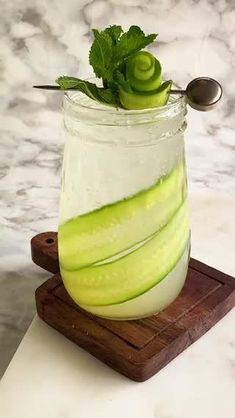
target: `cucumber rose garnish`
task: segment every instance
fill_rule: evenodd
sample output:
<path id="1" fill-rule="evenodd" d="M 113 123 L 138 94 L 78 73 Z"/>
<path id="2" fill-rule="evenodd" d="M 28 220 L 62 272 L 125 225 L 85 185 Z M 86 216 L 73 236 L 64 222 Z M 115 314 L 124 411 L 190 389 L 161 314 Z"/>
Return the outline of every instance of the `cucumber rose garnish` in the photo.
<path id="1" fill-rule="evenodd" d="M 160 62 L 150 53 L 145 51 L 140 51 L 127 59 L 124 69 L 124 73 L 118 72 L 117 71 L 116 78 L 119 89 L 119 98 L 123 107 L 127 109 L 142 109 L 162 106 L 167 103 L 172 82 L 170 81 L 162 82 L 162 74 Z"/>
<path id="2" fill-rule="evenodd" d="M 122 26 L 112 25 L 101 32 L 93 28 L 94 40 L 89 55 L 89 61 L 92 67 L 96 76 L 102 80 L 102 87 L 88 81 L 73 77 L 65 76 L 59 77 L 56 81 L 61 90 L 77 89 L 96 101 L 117 107 L 121 107 L 127 109 L 142 109 L 162 106 L 167 103 L 169 97 L 172 81 L 167 81 L 163 82 L 161 64 L 151 53 L 142 50 L 148 45 L 154 42 L 156 38 L 156 34 L 145 35 L 143 31 L 137 26 L 131 26 L 127 32 L 123 32 Z"/>

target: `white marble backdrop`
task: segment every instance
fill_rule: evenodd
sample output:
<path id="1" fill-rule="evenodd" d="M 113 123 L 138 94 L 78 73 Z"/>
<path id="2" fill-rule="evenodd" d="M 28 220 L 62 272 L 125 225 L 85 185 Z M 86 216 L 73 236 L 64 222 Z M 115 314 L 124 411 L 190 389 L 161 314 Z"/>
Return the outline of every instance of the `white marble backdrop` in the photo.
<path id="1" fill-rule="evenodd" d="M 140 25 L 145 31 L 159 33 L 156 44 L 151 48 L 163 64 L 165 75 L 184 87 L 195 76 L 212 76 L 220 81 L 224 89 L 224 99 L 215 111 L 207 113 L 188 111 L 187 154 L 190 191 L 211 190 L 235 195 L 235 140 L 234 133 L 235 121 L 234 114 L 235 76 L 235 0 L 66 0 L 0 0 L 0 131 L 0 189 L 1 193 L 0 210 L 1 235 L 0 242 L 0 360 L 0 374 L 6 366 L 31 319 L 34 311 L 34 289 L 47 275 L 32 265 L 30 259 L 29 240 L 35 233 L 56 228 L 63 138 L 61 131 L 60 94 L 32 90 L 32 84 L 53 82 L 58 75 L 69 74 L 84 77 L 92 74 L 88 62 L 88 49 L 91 43 L 91 28 L 100 28 L 112 24 L 122 24 L 125 29 L 132 24 Z"/>

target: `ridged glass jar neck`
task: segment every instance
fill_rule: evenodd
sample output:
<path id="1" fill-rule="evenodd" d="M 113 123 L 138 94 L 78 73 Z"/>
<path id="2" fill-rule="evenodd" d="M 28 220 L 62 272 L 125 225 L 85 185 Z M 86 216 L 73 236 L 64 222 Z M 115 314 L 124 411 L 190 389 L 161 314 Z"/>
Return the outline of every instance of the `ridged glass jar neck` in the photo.
<path id="1" fill-rule="evenodd" d="M 74 91 L 64 94 L 63 106 L 65 127 L 68 132 L 73 135 L 81 136 L 81 126 L 85 126 L 88 133 L 91 129 L 98 132 L 95 138 L 96 142 L 114 143 L 117 144 L 119 136 L 115 134 L 118 128 L 120 132 L 127 132 L 126 128 L 130 134 L 128 140 L 128 145 L 147 145 L 160 140 L 166 137 L 173 136 L 185 129 L 186 102 L 184 96 L 174 96 L 170 97 L 168 104 L 162 107 L 142 110 L 129 110 L 103 105 L 85 96 L 79 92 Z M 133 134 L 136 129 L 139 131 L 153 132 L 153 135 L 142 135 L 138 138 Z M 103 136 L 99 136 L 98 131 L 106 132 L 109 130 L 111 135 Z M 127 143 L 122 139 L 120 144 L 124 145 Z M 89 135 L 89 141 L 93 139 Z"/>

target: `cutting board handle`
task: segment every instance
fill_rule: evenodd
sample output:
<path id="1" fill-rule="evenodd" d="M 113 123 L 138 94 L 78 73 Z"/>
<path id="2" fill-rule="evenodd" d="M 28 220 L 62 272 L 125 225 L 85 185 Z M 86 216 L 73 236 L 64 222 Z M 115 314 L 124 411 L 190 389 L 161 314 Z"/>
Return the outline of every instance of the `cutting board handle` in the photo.
<path id="1" fill-rule="evenodd" d="M 31 253 L 33 262 L 44 269 L 48 271 L 56 274 L 59 270 L 58 248 L 57 243 L 57 232 L 50 231 L 48 232 L 41 233 L 35 236 L 31 240 Z"/>

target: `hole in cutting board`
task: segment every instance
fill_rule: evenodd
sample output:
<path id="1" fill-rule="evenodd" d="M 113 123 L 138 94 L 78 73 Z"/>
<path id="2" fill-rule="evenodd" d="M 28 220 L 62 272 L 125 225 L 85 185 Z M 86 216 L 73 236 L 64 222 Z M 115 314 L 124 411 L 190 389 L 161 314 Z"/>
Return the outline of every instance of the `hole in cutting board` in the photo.
<path id="1" fill-rule="evenodd" d="M 54 239 L 52 238 L 47 238 L 46 241 L 47 244 L 51 244 L 54 243 Z"/>

